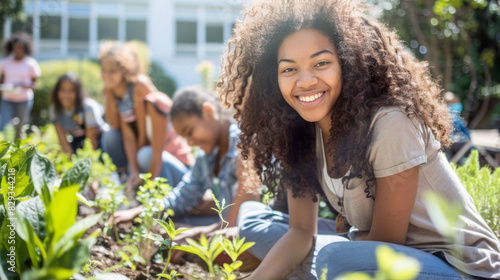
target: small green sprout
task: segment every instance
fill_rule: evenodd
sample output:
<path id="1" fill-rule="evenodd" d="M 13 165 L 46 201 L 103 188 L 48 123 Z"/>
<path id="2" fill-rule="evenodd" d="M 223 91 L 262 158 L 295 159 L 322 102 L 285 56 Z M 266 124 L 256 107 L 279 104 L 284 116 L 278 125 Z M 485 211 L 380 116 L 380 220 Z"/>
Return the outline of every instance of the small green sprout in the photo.
<path id="1" fill-rule="evenodd" d="M 172 270 L 169 275 L 165 274 L 161 273 L 163 274 L 159 274 L 155 275 L 158 276 L 160 280 L 160 278 L 165 278 L 170 280 L 174 280 L 175 279 L 179 276 L 181 276 L 183 275 L 179 273 L 175 270 Z"/>
<path id="2" fill-rule="evenodd" d="M 179 247 L 174 241 L 173 243 L 174 238 L 181 233 L 188 230 L 187 228 L 183 228 L 175 229 L 175 226 L 172 220 L 170 218 L 168 223 L 162 220 L 154 219 L 154 222 L 160 225 L 167 233 L 170 239 L 164 239 L 161 235 L 155 234 L 146 234 L 142 236 L 146 238 L 154 241 L 155 246 L 160 246 L 159 250 L 163 250 L 168 249 L 168 255 L 167 259 L 166 264 L 162 273 L 158 275 L 160 280 L 160 277 L 164 277 L 168 279 L 174 279 L 172 278 L 168 278 L 165 273 L 170 262 L 171 255 L 173 249 L 178 249 Z M 169 277 L 174 277 L 178 275 L 172 276 L 172 271 Z"/>
<path id="3" fill-rule="evenodd" d="M 217 257 L 225 249 L 221 246 L 221 242 L 218 241 L 217 238 L 213 238 L 210 242 L 206 237 L 203 233 L 202 233 L 199 239 L 199 243 L 193 240 L 194 239 L 187 238 L 186 241 L 189 245 L 187 246 L 178 246 L 174 249 L 185 251 L 194 254 L 198 256 L 207 264 L 209 271 L 210 275 L 213 275 L 214 271 L 213 267 L 214 265 L 214 261 Z"/>
<path id="4" fill-rule="evenodd" d="M 139 251 L 137 247 L 133 245 L 126 245 L 128 246 L 124 246 L 124 251 L 118 251 L 114 252 L 121 258 L 120 264 L 108 268 L 104 271 L 107 272 L 112 271 L 125 266 L 130 267 L 134 272 L 136 269 L 136 263 L 141 263 L 145 264 L 146 262 L 144 258 L 140 256 Z"/>

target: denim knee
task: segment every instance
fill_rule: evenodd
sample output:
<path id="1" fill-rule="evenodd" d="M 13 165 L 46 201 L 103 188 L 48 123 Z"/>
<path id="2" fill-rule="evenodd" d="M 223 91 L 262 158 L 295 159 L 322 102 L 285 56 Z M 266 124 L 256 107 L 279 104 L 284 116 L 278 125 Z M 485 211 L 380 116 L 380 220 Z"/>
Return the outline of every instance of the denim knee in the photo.
<path id="1" fill-rule="evenodd" d="M 110 130 L 104 131 L 101 137 L 101 145 L 103 152 L 106 152 L 111 158 L 113 162 L 117 168 L 127 167 L 127 160 L 126 155 L 124 150 L 123 141 L 121 131 L 113 129 L 108 129 Z"/>
<path id="2" fill-rule="evenodd" d="M 327 279 L 332 279 L 348 272 L 364 272 L 373 276 L 378 269 L 378 266 L 375 253 L 375 249 L 382 244 L 389 246 L 396 251 L 417 259 L 420 262 L 421 268 L 420 272 L 416 279 L 422 279 L 426 280 L 435 279 L 470 279 L 461 275 L 451 266 L 439 258 L 429 253 L 413 248 L 405 246 L 381 242 L 369 241 L 347 241 L 345 242 L 335 242 L 327 245 L 319 251 L 316 261 L 316 268 L 317 275 L 321 275 L 323 269 L 327 267 Z"/>
<path id="3" fill-rule="evenodd" d="M 149 169 L 150 161 L 152 154 L 152 148 L 149 146 L 145 146 L 141 148 L 138 150 L 136 158 L 137 158 L 137 163 L 139 167 L 141 173 L 144 173 L 148 171 Z"/>

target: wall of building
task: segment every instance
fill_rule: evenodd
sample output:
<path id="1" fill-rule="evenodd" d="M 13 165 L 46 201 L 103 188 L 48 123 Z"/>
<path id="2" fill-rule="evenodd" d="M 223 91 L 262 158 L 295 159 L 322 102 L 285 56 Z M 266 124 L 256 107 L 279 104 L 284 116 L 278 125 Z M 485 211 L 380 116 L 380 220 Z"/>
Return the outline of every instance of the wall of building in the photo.
<path id="1" fill-rule="evenodd" d="M 4 28 L 4 37 L 7 38 L 13 32 L 23 31 L 31 34 L 33 38 L 36 58 L 40 60 L 75 58 L 96 58 L 101 40 L 118 40 L 123 42 L 131 40 L 140 40 L 146 42 L 151 51 L 152 59 L 160 63 L 170 75 L 174 77 L 179 87 L 182 86 L 200 83 L 200 77 L 195 71 L 195 66 L 206 59 L 212 61 L 218 71 L 224 43 L 230 38 L 235 21 L 239 16 L 244 0 L 92 0 L 29 0 L 25 2 L 26 19 L 22 20 L 8 20 Z"/>

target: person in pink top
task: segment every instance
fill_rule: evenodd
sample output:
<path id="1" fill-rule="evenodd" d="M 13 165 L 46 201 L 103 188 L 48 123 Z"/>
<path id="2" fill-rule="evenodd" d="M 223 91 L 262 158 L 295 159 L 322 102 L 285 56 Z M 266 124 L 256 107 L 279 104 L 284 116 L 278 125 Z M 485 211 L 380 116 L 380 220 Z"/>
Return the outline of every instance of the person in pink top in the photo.
<path id="1" fill-rule="evenodd" d="M 4 50 L 6 58 L 0 62 L 0 89 L 2 92 L 2 100 L 0 110 L 0 130 L 4 130 L 5 125 L 9 123 L 13 124 L 16 128 L 16 138 L 20 137 L 22 125 L 26 123 L 29 118 L 33 105 L 33 90 L 36 80 L 41 74 L 41 70 L 35 59 L 31 57 L 32 51 L 32 45 L 30 36 L 24 33 L 15 33 L 5 43 Z"/>

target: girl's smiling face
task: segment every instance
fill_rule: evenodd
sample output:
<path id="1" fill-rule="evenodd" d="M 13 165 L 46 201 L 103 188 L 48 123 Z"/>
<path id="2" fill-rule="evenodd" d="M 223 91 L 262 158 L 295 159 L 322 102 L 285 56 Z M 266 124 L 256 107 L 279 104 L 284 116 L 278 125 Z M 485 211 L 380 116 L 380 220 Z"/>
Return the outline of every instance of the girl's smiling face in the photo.
<path id="1" fill-rule="evenodd" d="M 333 107 L 341 91 L 342 86 L 341 77 L 341 67 L 336 47 L 327 36 L 315 29 L 309 28 L 297 31 L 285 38 L 278 51 L 278 82 L 280 90 L 287 103 L 299 113 L 304 120 L 311 122 L 323 122 L 329 125 Z"/>
<path id="2" fill-rule="evenodd" d="M 72 82 L 68 81 L 63 81 L 60 85 L 60 87 L 58 93 L 58 98 L 61 105 L 64 109 L 70 110 L 74 108 L 76 103 L 77 94 L 75 85 Z"/>
<path id="3" fill-rule="evenodd" d="M 220 128 L 217 124 L 215 109 L 212 105 L 205 103 L 202 109 L 202 116 L 193 115 L 186 113 L 181 114 L 171 121 L 175 130 L 181 137 L 185 138 L 190 146 L 199 146 L 207 155 L 211 152 L 217 144 L 219 140 L 218 135 L 220 135 Z"/>
<path id="4" fill-rule="evenodd" d="M 105 58 L 101 60 L 101 76 L 104 83 L 105 88 L 108 89 L 115 89 L 119 87 L 124 81 L 124 76 L 121 69 L 118 66 L 116 62 L 110 59 L 106 58 Z"/>

